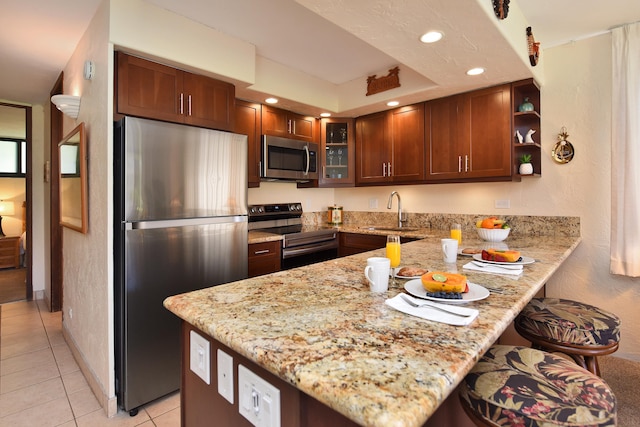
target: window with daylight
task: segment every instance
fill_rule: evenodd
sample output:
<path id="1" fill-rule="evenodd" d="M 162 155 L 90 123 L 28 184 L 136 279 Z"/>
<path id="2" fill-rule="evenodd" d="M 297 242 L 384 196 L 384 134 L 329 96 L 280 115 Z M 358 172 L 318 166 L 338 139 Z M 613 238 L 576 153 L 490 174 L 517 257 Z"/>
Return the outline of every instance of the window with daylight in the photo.
<path id="1" fill-rule="evenodd" d="M 26 141 L 17 139 L 4 138 L 0 138 L 0 177 L 25 177 L 26 171 Z"/>

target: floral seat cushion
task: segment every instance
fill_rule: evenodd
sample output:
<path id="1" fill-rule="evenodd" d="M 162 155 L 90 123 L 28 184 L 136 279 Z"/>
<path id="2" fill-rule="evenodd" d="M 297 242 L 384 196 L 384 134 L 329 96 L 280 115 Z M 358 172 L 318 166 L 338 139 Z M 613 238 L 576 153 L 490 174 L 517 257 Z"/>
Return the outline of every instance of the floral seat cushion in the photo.
<path id="1" fill-rule="evenodd" d="M 555 343 L 589 347 L 608 346 L 619 342 L 620 336 L 620 321 L 617 316 L 590 305 L 570 300 L 550 298 L 533 298 L 516 318 L 517 327 L 530 334 Z"/>
<path id="2" fill-rule="evenodd" d="M 540 426 L 616 426 L 616 399 L 606 383 L 599 377 L 563 358 L 546 352 L 525 347 L 496 345 L 491 347 L 465 378 L 460 389 L 460 396 L 476 414 L 499 426 L 527 427 Z"/>

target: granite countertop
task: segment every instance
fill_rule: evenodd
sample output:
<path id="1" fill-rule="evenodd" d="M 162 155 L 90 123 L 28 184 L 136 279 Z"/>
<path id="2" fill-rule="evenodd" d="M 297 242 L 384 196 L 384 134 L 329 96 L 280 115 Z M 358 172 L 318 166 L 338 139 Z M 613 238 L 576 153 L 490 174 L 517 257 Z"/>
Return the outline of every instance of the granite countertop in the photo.
<path id="1" fill-rule="evenodd" d="M 403 290 L 401 281 L 383 294 L 372 294 L 362 273 L 368 256 L 385 256 L 382 249 L 170 297 L 165 300 L 165 306 L 178 316 L 307 394 L 361 425 L 376 426 L 421 426 L 456 387 L 480 357 L 495 341 L 518 313 L 579 244 L 581 237 L 561 236 L 541 236 L 507 240 L 508 248 L 521 250 L 522 254 L 535 259 L 535 263 L 524 267 L 524 274 L 518 278 L 466 271 L 461 267 L 472 258 L 459 256 L 456 265 L 458 272 L 466 274 L 470 281 L 487 287 L 491 292 L 489 298 L 467 304 L 480 310 L 480 316 L 469 326 L 458 327 L 412 317 L 388 307 L 384 302 Z M 419 266 L 434 270 L 445 270 L 438 241 L 443 235 L 402 244 L 402 266 Z M 461 247 L 482 247 L 488 244 L 469 237 Z"/>

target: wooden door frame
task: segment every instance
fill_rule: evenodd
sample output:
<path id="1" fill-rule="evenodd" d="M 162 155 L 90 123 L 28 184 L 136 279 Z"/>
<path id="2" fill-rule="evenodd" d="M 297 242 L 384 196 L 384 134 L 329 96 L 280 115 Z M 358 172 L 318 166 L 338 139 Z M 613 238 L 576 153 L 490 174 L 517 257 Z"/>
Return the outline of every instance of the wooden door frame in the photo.
<path id="1" fill-rule="evenodd" d="M 59 176 L 57 172 L 59 170 L 58 147 L 58 142 L 62 140 L 63 136 L 63 119 L 62 112 L 57 109 L 54 104 L 50 102 L 50 310 L 53 312 L 62 310 L 63 294 L 63 279 L 62 256 L 63 240 L 62 229 L 60 225 L 59 192 Z M 63 93 L 63 73 L 61 73 L 53 87 L 50 94 L 51 96 Z"/>
<path id="2" fill-rule="evenodd" d="M 32 264 L 33 242 L 32 227 L 32 155 L 33 151 L 32 142 L 32 107 L 28 106 L 0 102 L 0 105 L 25 109 L 25 130 L 26 152 L 25 190 L 26 206 L 26 247 L 29 249 L 25 252 L 26 274 L 26 300 L 33 300 Z"/>

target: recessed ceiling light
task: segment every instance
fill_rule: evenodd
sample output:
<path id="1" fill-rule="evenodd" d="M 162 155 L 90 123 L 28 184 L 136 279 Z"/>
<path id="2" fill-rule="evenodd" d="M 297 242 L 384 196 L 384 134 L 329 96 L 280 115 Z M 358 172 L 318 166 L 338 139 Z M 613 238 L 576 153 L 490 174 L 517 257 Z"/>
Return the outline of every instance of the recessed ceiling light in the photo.
<path id="1" fill-rule="evenodd" d="M 278 102 L 279 101 L 275 98 L 268 98 L 264 101 L 270 104 L 274 104 Z"/>
<path id="2" fill-rule="evenodd" d="M 389 106 L 393 107 L 399 105 L 399 102 L 397 101 L 389 101 L 388 103 L 387 101 L 387 106 Z"/>
<path id="3" fill-rule="evenodd" d="M 485 69 L 480 67 L 476 67 L 478 68 L 473 68 L 467 71 L 466 74 L 471 76 L 474 75 L 479 75 L 485 72 Z"/>
<path id="4" fill-rule="evenodd" d="M 444 35 L 442 32 L 438 31 L 430 31 L 420 36 L 420 41 L 424 43 L 433 43 L 438 41 L 442 39 Z"/>
<path id="5" fill-rule="evenodd" d="M 320 116 L 323 117 L 330 117 L 331 115 L 331 113 L 328 113 L 324 112 L 326 113 L 321 113 Z"/>

